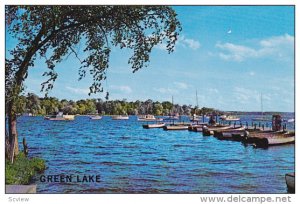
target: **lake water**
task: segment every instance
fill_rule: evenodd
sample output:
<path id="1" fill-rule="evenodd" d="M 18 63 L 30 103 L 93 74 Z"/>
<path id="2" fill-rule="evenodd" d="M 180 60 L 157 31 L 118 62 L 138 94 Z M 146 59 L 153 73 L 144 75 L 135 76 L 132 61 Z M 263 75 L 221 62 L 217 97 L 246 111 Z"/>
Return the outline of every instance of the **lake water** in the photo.
<path id="1" fill-rule="evenodd" d="M 294 172 L 294 145 L 277 146 L 266 149 L 261 149 L 243 145 L 239 142 L 227 141 L 220 141 L 213 137 L 202 136 L 202 133 L 183 131 L 164 131 L 160 129 L 142 129 L 142 123 L 137 121 L 136 116 L 131 116 L 129 120 L 115 121 L 105 115 L 101 120 L 91 120 L 87 117 L 79 116 L 73 121 L 51 121 L 45 120 L 41 117 L 18 117 L 18 129 L 20 146 L 22 150 L 21 140 L 25 136 L 29 147 L 29 155 L 43 157 L 46 161 L 47 168 L 43 175 L 71 174 L 80 176 L 89 175 L 100 175 L 100 183 L 82 183 L 74 182 L 70 183 L 40 182 L 40 175 L 36 175 L 37 193 L 286 193 L 285 173 Z"/>

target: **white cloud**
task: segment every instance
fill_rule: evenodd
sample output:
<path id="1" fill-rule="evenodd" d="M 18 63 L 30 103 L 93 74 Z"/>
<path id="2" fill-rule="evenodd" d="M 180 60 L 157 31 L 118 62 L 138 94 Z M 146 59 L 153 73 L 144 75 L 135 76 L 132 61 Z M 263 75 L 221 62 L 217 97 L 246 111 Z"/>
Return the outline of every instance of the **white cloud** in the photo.
<path id="1" fill-rule="evenodd" d="M 260 95 L 256 90 L 248 89 L 241 87 L 235 87 L 233 93 L 235 98 L 238 102 L 243 104 L 247 103 L 251 103 L 256 102 L 257 104 L 260 100 Z"/>
<path id="2" fill-rule="evenodd" d="M 174 82 L 174 84 L 177 88 L 182 89 L 187 89 L 188 87 L 189 86 L 185 83 L 181 82 Z"/>
<path id="3" fill-rule="evenodd" d="M 157 45 L 154 47 L 161 50 L 166 50 L 167 48 L 167 44 L 165 43 L 161 43 Z"/>
<path id="4" fill-rule="evenodd" d="M 112 85 L 109 87 L 113 90 L 117 90 L 127 94 L 132 93 L 132 90 L 130 86 L 124 85 L 119 86 L 113 85 Z"/>
<path id="5" fill-rule="evenodd" d="M 255 46 L 260 47 L 256 49 L 249 47 L 230 43 L 226 43 L 222 44 L 217 42 L 216 47 L 222 50 L 219 54 L 219 57 L 225 60 L 230 60 L 240 62 L 249 59 L 254 58 L 271 57 L 275 59 L 284 60 L 289 60 L 293 59 L 294 55 L 294 37 L 287 34 L 281 36 L 276 36 L 261 40 Z"/>
<path id="6" fill-rule="evenodd" d="M 182 47 L 189 48 L 193 50 L 195 50 L 199 49 L 201 45 L 199 41 L 195 40 L 196 39 L 187 38 L 184 36 L 181 37 L 180 36 L 176 43 L 175 49 L 180 46 Z M 166 50 L 167 48 L 167 43 L 165 42 L 163 42 L 155 46 L 158 49 L 162 50 Z"/>
<path id="7" fill-rule="evenodd" d="M 254 76 L 256 73 L 252 71 L 248 74 L 251 76 Z"/>
<path id="8" fill-rule="evenodd" d="M 176 94 L 179 92 L 175 89 L 169 88 L 154 88 L 153 90 L 163 94 Z"/>
<path id="9" fill-rule="evenodd" d="M 208 88 L 207 91 L 211 94 L 218 94 L 219 92 L 219 90 L 215 88 Z"/>
<path id="10" fill-rule="evenodd" d="M 179 38 L 178 43 L 178 44 L 183 46 L 184 47 L 188 47 L 193 50 L 198 50 L 196 49 L 200 48 L 201 45 L 199 41 L 189 38 L 185 38 L 185 36 L 183 36 Z"/>
<path id="11" fill-rule="evenodd" d="M 225 51 L 226 53 L 221 52 L 219 55 L 222 59 L 227 60 L 239 61 L 243 61 L 246 57 L 255 57 L 257 54 L 255 50 L 251 48 L 245 47 L 247 46 L 236 45 L 231 43 L 227 43 L 223 44 L 217 43 L 216 46 L 217 47 Z"/>
<path id="12" fill-rule="evenodd" d="M 89 89 L 77 88 L 67 86 L 66 89 L 72 92 L 72 93 L 79 94 L 86 94 L 86 96 L 89 92 Z"/>

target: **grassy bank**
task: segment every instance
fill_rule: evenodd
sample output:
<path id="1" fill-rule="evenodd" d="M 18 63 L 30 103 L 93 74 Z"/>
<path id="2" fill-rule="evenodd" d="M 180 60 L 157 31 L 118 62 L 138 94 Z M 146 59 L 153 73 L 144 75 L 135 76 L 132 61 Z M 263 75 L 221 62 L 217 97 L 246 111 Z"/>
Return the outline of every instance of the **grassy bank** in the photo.
<path id="1" fill-rule="evenodd" d="M 21 151 L 20 154 L 16 156 L 16 157 L 13 164 L 9 163 L 11 162 L 7 160 L 4 162 L 6 163 L 5 170 L 5 183 L 8 184 L 20 184 L 24 185 L 29 184 L 32 178 L 36 173 L 40 173 L 44 171 L 46 167 L 45 165 L 45 161 L 43 159 L 39 158 L 26 158 L 24 154 Z"/>

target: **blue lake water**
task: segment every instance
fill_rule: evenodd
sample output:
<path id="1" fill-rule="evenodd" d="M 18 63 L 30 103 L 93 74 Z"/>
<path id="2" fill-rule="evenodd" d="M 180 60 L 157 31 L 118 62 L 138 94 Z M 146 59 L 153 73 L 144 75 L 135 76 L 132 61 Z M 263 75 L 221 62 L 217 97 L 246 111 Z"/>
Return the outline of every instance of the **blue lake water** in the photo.
<path id="1" fill-rule="evenodd" d="M 91 120 L 87 117 L 79 116 L 73 121 L 51 121 L 45 120 L 41 117 L 18 117 L 18 129 L 20 146 L 22 150 L 21 140 L 25 136 L 29 147 L 29 155 L 43 157 L 46 161 L 47 168 L 43 175 L 71 174 L 80 176 L 89 175 L 100 175 L 100 183 L 81 183 L 75 182 L 69 183 L 43 182 L 39 180 L 40 175 L 36 176 L 37 193 L 287 193 L 284 174 L 294 171 L 294 144 L 274 147 L 266 149 L 256 149 L 251 146 L 245 146 L 238 142 L 218 140 L 212 136 L 208 137 L 196 132 L 182 131 L 164 131 L 160 129 L 142 129 L 142 123 L 137 121 L 135 116 L 131 116 L 129 120 L 115 121 L 105 116 L 100 120 Z"/>

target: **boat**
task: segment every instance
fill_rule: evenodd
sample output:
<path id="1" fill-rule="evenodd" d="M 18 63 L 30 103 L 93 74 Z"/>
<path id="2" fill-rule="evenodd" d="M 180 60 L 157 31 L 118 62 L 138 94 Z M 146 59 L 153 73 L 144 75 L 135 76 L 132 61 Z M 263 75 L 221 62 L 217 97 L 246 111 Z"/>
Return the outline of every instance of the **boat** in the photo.
<path id="1" fill-rule="evenodd" d="M 291 173 L 289 173 L 285 174 L 285 178 L 288 192 L 291 193 L 295 193 L 295 172 Z"/>
<path id="2" fill-rule="evenodd" d="M 167 124 L 163 123 L 157 123 L 155 124 L 145 124 L 144 123 L 143 128 L 147 129 L 154 128 L 162 128 Z"/>
<path id="3" fill-rule="evenodd" d="M 216 125 L 212 126 L 209 126 L 211 127 L 205 126 L 203 128 L 203 136 L 209 136 L 214 134 L 214 131 L 223 130 L 227 129 L 232 128 L 232 126 L 226 125 Z"/>
<path id="4" fill-rule="evenodd" d="M 285 122 L 290 123 L 294 123 L 295 121 L 295 119 L 293 118 L 288 119 L 282 120 Z"/>
<path id="5" fill-rule="evenodd" d="M 172 98 L 172 109 L 170 111 L 170 115 L 162 120 L 167 121 L 169 120 L 174 122 L 174 120 L 179 120 L 179 114 L 178 113 L 174 113 L 173 108 L 174 108 L 173 103 L 174 105 L 173 99 L 173 95 Z"/>
<path id="6" fill-rule="evenodd" d="M 202 132 L 202 130 L 203 126 L 207 126 L 209 124 L 205 123 L 199 123 L 195 124 L 192 124 L 188 126 L 188 130 L 191 131 L 198 132 Z"/>
<path id="7" fill-rule="evenodd" d="M 91 115 L 88 117 L 92 120 L 98 120 L 102 119 L 102 116 L 98 115 Z"/>
<path id="8" fill-rule="evenodd" d="M 172 130 L 188 130 L 189 125 L 179 124 L 181 125 L 177 124 L 175 125 L 168 125 L 163 127 L 163 129 L 167 131 Z"/>
<path id="9" fill-rule="evenodd" d="M 267 139 L 268 141 L 268 145 L 271 146 L 277 145 L 290 144 L 295 143 L 295 135 L 294 133 L 286 132 L 288 133 L 279 134 L 272 137 L 268 137 Z"/>
<path id="10" fill-rule="evenodd" d="M 197 114 L 197 110 L 199 106 L 198 102 L 198 98 L 197 89 L 196 91 L 196 105 L 194 109 L 194 113 L 193 115 L 189 117 L 191 122 L 198 122 L 205 119 L 204 118 L 202 115 L 197 115 L 196 112 Z"/>
<path id="11" fill-rule="evenodd" d="M 233 139 L 233 134 L 238 135 L 236 134 L 244 135 L 245 131 L 245 127 L 241 126 L 242 127 L 235 127 L 227 129 L 219 130 L 214 131 L 214 137 L 215 137 L 221 140 L 229 140 Z"/>
<path id="12" fill-rule="evenodd" d="M 167 117 L 163 118 L 164 121 L 168 121 L 169 120 L 170 121 L 179 120 L 179 114 L 177 113 L 175 114 L 170 115 Z"/>
<path id="13" fill-rule="evenodd" d="M 197 121 L 195 122 L 202 121 L 202 116 L 199 116 L 195 114 L 192 115 L 194 116 L 190 116 L 190 121 L 194 122 Z"/>
<path id="14" fill-rule="evenodd" d="M 142 122 L 149 121 L 161 121 L 164 119 L 160 118 L 155 118 L 154 115 L 146 114 L 148 115 L 145 115 L 139 116 L 137 120 Z"/>
<path id="15" fill-rule="evenodd" d="M 225 120 L 227 116 L 226 115 L 222 115 L 218 117 L 222 120 Z"/>
<path id="16" fill-rule="evenodd" d="M 75 116 L 73 115 L 63 115 L 63 112 L 60 112 L 56 115 L 49 115 L 44 117 L 45 120 L 56 121 L 70 121 L 75 119 Z"/>
<path id="17" fill-rule="evenodd" d="M 116 115 L 112 116 L 112 119 L 115 120 L 128 120 L 129 118 L 129 116 L 127 115 Z"/>
<path id="18" fill-rule="evenodd" d="M 255 131 L 250 133 L 246 133 L 249 134 L 249 135 L 245 137 L 246 143 L 250 143 L 254 144 L 255 147 L 261 147 L 265 148 L 269 146 L 281 145 L 294 143 L 295 141 L 295 134 L 294 132 L 282 131 L 278 131 L 268 130 L 266 131 Z"/>
<path id="19" fill-rule="evenodd" d="M 226 116 L 224 119 L 224 116 L 222 120 L 225 121 L 240 121 L 240 118 L 236 116 L 232 115 L 228 115 L 230 116 Z"/>
<path id="20" fill-rule="evenodd" d="M 261 116 L 259 117 L 252 118 L 252 121 L 262 121 L 260 122 L 267 121 L 271 121 L 271 119 L 270 118 L 266 118 L 264 115 L 263 109 L 263 105 L 262 94 L 260 95 L 261 107 Z"/>

